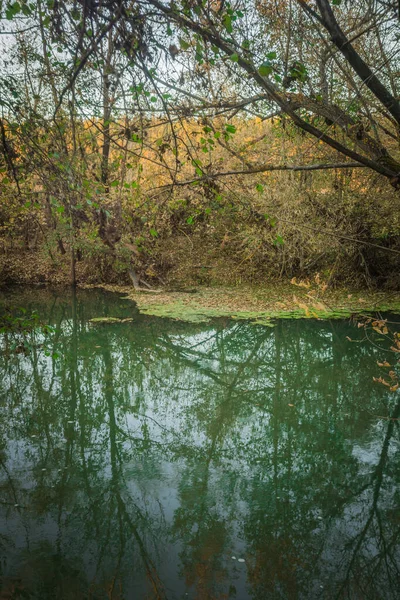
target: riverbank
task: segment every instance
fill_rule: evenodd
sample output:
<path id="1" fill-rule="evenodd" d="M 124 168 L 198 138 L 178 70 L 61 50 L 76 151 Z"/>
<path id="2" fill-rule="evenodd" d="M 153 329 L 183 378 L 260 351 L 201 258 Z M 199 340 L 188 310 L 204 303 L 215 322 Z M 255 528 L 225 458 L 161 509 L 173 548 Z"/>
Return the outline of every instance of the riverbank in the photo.
<path id="1" fill-rule="evenodd" d="M 189 322 L 205 322 L 218 317 L 227 317 L 244 320 L 250 320 L 256 323 L 268 325 L 273 318 L 343 318 L 362 313 L 391 312 L 400 312 L 400 291 L 392 292 L 340 289 L 328 290 L 315 285 L 297 281 L 293 283 L 276 283 L 255 287 L 248 286 L 228 287 L 202 287 L 192 288 L 185 291 L 170 291 L 160 290 L 152 292 L 135 292 L 131 287 L 107 285 L 95 286 L 83 285 L 84 289 L 100 288 L 122 294 L 126 299 L 133 300 L 142 314 Z"/>

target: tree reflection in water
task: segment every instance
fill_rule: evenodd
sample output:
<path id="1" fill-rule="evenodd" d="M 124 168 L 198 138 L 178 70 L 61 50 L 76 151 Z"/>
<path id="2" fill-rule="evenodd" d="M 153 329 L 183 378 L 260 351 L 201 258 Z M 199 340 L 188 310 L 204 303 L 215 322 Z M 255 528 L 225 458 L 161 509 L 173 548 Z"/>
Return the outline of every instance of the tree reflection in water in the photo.
<path id="1" fill-rule="evenodd" d="M 15 294 L 12 302 L 36 307 L 43 319 L 56 327 L 51 341 L 62 357 L 53 359 L 36 346 L 28 355 L 0 354 L 1 395 L 0 500 L 1 597 L 53 599 L 296 598 L 396 599 L 399 587 L 399 396 L 371 383 L 379 353 L 373 346 L 346 342 L 346 335 L 355 335 L 351 325 L 340 322 L 280 321 L 273 329 L 226 321 L 191 325 L 136 316 L 132 323 L 92 327 L 87 320 L 97 315 L 126 316 L 134 312 L 133 306 L 113 295 L 93 291 L 64 297 L 36 291 L 33 297 Z"/>

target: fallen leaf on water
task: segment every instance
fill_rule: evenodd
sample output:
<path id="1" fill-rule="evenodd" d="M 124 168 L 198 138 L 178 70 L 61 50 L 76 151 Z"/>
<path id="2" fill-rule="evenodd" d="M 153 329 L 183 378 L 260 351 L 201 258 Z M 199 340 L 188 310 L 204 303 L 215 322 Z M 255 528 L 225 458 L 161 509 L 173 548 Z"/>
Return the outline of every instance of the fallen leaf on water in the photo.
<path id="1" fill-rule="evenodd" d="M 397 390 L 399 387 L 399 383 L 396 383 L 396 384 L 391 387 L 390 386 L 390 391 L 393 392 L 397 391 Z"/>
<path id="2" fill-rule="evenodd" d="M 390 363 L 389 363 L 386 361 L 382 362 L 382 363 L 378 361 L 377 360 L 377 365 L 380 367 L 391 367 Z"/>
<path id="3" fill-rule="evenodd" d="M 388 387 L 390 387 L 390 383 L 389 383 L 386 381 L 381 377 L 378 378 L 374 377 L 373 376 L 373 381 L 379 383 L 380 383 Z"/>
<path id="4" fill-rule="evenodd" d="M 382 320 L 376 320 L 372 321 L 372 326 L 379 326 L 381 328 L 385 327 L 387 322 L 387 320 Z"/>
<path id="5" fill-rule="evenodd" d="M 379 334 L 383 335 L 383 331 L 378 327 L 373 327 L 373 330 L 377 332 Z"/>
<path id="6" fill-rule="evenodd" d="M 294 405 L 295 404 L 290 404 L 289 402 L 288 406 L 293 407 Z"/>

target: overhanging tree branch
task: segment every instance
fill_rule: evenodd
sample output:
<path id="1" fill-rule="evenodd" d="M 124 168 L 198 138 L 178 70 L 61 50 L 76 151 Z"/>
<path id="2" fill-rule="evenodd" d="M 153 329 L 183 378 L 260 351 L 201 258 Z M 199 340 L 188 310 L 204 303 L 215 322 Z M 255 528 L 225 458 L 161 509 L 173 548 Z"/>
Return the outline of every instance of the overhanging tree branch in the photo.
<path id="1" fill-rule="evenodd" d="M 244 170 L 235 170 L 223 172 L 209 176 L 207 178 L 233 175 L 252 174 L 274 171 L 310 171 L 321 170 L 336 169 L 359 168 L 365 168 L 365 166 L 356 162 L 342 162 L 340 163 L 326 163 L 307 165 L 260 165 Z"/>
<path id="2" fill-rule="evenodd" d="M 274 101 L 292 120 L 298 127 L 336 150 L 343 155 L 362 164 L 394 181 L 394 185 L 398 185 L 398 178 L 400 171 L 400 166 L 395 160 L 388 156 L 388 160 L 373 160 L 359 153 L 344 145 L 298 115 L 295 107 L 291 104 L 290 97 L 288 99 L 267 76 L 261 75 L 258 69 L 248 57 L 243 54 L 239 54 L 238 49 L 231 40 L 227 41 L 220 34 L 212 21 L 205 23 L 190 18 L 158 0 L 149 0 L 149 4 L 157 8 L 163 15 L 183 29 L 190 30 L 199 35 L 206 41 L 217 47 L 228 56 L 235 55 L 236 62 L 267 94 L 270 100 Z"/>
<path id="3" fill-rule="evenodd" d="M 182 181 L 176 180 L 171 184 L 166 184 L 160 188 L 169 188 L 175 186 L 183 186 L 210 181 L 223 177 L 242 175 L 246 175 L 277 171 L 310 171 L 336 169 L 365 168 L 365 166 L 356 162 L 343 162 L 341 163 L 325 163 L 309 165 L 259 165 L 242 170 L 234 170 L 205 174 L 204 176 Z"/>
<path id="4" fill-rule="evenodd" d="M 316 0 L 322 19 L 323 25 L 330 35 L 332 42 L 333 42 L 365 84 L 377 98 L 387 109 L 400 126 L 400 103 L 389 91 L 382 83 L 367 64 L 356 51 L 342 30 L 337 22 L 331 7 L 327 0 Z"/>

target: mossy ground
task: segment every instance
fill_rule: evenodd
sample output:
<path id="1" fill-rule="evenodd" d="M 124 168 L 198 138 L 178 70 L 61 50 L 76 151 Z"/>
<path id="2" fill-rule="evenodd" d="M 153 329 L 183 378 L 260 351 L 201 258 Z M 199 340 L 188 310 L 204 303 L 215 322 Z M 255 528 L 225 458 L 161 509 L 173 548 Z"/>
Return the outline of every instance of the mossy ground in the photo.
<path id="1" fill-rule="evenodd" d="M 250 321 L 257 324 L 271 325 L 271 320 L 278 318 L 345 318 L 354 314 L 382 312 L 400 312 L 400 292 L 363 291 L 339 289 L 321 293 L 317 290 L 304 289 L 290 284 L 276 283 L 261 287 L 199 287 L 195 293 L 176 292 L 144 293 L 133 292 L 131 288 L 115 286 L 101 286 L 106 289 L 124 294 L 126 298 L 135 301 L 142 314 L 189 322 L 207 322 L 214 318 L 223 317 Z"/>

